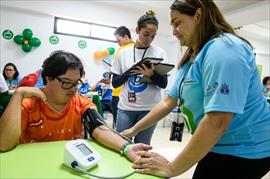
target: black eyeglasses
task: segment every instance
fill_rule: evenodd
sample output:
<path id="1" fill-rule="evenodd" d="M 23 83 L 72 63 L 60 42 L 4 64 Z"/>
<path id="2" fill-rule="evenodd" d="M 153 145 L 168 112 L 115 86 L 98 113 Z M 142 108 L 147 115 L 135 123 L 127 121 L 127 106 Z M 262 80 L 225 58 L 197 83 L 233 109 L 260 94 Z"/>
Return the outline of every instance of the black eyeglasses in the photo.
<path id="1" fill-rule="evenodd" d="M 58 77 L 54 77 L 60 82 L 61 82 L 62 88 L 65 89 L 70 89 L 75 86 L 78 90 L 81 86 L 82 84 L 82 83 L 81 79 L 80 81 L 79 79 L 77 83 L 69 82 L 63 80 Z"/>

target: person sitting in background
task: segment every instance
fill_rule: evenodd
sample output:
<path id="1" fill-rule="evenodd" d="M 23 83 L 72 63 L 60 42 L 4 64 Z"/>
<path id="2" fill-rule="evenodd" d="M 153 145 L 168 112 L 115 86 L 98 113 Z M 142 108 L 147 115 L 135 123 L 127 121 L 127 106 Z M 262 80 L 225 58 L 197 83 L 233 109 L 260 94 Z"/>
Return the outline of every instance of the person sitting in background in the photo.
<path id="1" fill-rule="evenodd" d="M 0 151 L 6 151 L 12 149 L 18 143 L 26 143 L 52 141 L 69 140 L 83 138 L 84 134 L 84 130 L 81 118 L 95 107 L 91 100 L 85 96 L 78 95 L 77 90 L 80 84 L 80 80 L 84 73 L 83 65 L 80 59 L 72 53 L 61 51 L 55 51 L 46 60 L 42 72 L 45 88 L 41 90 L 33 87 L 20 87 L 16 89 L 6 109 L 0 119 Z M 126 154 L 127 158 L 134 162 L 137 156 L 136 152 L 143 150 L 150 150 L 151 146 L 142 144 L 132 145 L 109 129 L 94 118 L 90 118 L 90 126 L 86 126 L 91 137 L 106 146 L 117 151 L 121 151 L 122 154 Z"/>
<path id="2" fill-rule="evenodd" d="M 265 96 L 270 98 L 270 76 L 267 76 L 263 78 L 264 92 L 264 94 Z"/>
<path id="3" fill-rule="evenodd" d="M 7 63 L 4 68 L 3 71 L 3 75 L 5 79 L 8 86 L 9 90 L 13 90 L 18 87 L 19 81 L 20 83 L 19 71 L 18 71 L 16 66 L 14 65 L 16 64 L 11 63 Z"/>
<path id="4" fill-rule="evenodd" d="M 108 111 L 112 113 L 112 104 L 111 106 L 112 94 L 111 77 L 111 73 L 109 72 L 105 72 L 103 73 L 103 77 L 102 79 L 97 81 L 90 89 L 90 91 L 97 91 L 101 97 L 101 101 L 102 109 L 103 112 Z"/>
<path id="5" fill-rule="evenodd" d="M 78 89 L 79 93 L 83 95 L 87 95 L 87 94 L 89 90 L 90 87 L 91 89 L 91 86 L 89 84 L 87 79 L 85 78 L 83 78 L 81 79 L 82 83 L 81 87 L 82 88 Z"/>

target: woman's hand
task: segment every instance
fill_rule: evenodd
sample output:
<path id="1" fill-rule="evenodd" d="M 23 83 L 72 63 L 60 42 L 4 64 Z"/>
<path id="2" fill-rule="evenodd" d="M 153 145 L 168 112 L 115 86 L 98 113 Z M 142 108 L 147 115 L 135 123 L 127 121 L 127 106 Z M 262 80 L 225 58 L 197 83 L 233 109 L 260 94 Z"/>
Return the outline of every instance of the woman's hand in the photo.
<path id="1" fill-rule="evenodd" d="M 149 174 L 164 177 L 172 177 L 173 175 L 173 171 L 171 165 L 171 164 L 166 158 L 161 155 L 157 153 L 144 151 L 139 151 L 141 152 L 137 152 L 137 155 L 141 156 L 133 162 L 133 168 L 134 168 L 136 172 L 141 173 Z"/>
<path id="2" fill-rule="evenodd" d="M 151 63 L 151 67 L 149 68 L 144 64 L 141 65 L 143 66 L 139 66 L 135 67 L 137 68 L 136 70 L 132 70 L 131 73 L 134 74 L 144 74 L 145 76 L 149 77 L 153 76 L 155 68 L 153 63 L 152 65 Z"/>
<path id="3" fill-rule="evenodd" d="M 32 87 L 21 87 L 17 88 L 14 94 L 14 95 L 17 94 L 21 96 L 23 98 L 30 98 L 34 97 L 35 98 L 39 98 L 44 101 L 48 100 L 46 98 L 46 97 L 45 93 L 38 88 Z"/>
<path id="4" fill-rule="evenodd" d="M 139 158 L 140 158 L 140 154 L 139 156 L 137 152 L 142 151 L 147 151 L 152 149 L 152 146 L 146 144 L 140 143 L 136 144 L 131 146 L 133 147 L 131 147 L 127 150 L 126 155 L 129 160 L 134 161 Z"/>
<path id="5" fill-rule="evenodd" d="M 131 129 L 127 129 L 121 132 L 120 134 L 128 138 L 131 138 L 137 134 L 137 133 L 134 132 L 133 128 L 129 128 Z"/>

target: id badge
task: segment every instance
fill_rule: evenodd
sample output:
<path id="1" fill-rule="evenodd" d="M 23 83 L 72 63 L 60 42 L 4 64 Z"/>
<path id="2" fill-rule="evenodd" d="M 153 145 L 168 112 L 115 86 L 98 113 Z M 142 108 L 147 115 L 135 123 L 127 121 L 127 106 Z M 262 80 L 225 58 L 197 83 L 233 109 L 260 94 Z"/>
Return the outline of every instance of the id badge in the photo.
<path id="1" fill-rule="evenodd" d="M 181 142 L 182 140 L 183 133 L 184 127 L 184 122 L 179 123 L 174 121 L 172 124 L 170 136 L 170 141 L 177 141 Z"/>
<path id="2" fill-rule="evenodd" d="M 136 102 L 136 93 L 133 91 L 129 90 L 128 93 L 128 101 L 133 103 Z"/>

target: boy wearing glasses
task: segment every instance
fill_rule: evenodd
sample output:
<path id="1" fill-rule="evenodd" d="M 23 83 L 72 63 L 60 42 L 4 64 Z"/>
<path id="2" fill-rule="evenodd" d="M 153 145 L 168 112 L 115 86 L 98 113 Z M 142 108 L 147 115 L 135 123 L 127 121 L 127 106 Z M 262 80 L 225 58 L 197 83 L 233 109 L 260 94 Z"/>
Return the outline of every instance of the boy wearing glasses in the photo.
<path id="1" fill-rule="evenodd" d="M 85 111 L 90 108 L 95 108 L 95 105 L 86 97 L 77 94 L 77 90 L 80 86 L 82 80 L 80 80 L 84 73 L 83 65 L 78 57 L 71 53 L 62 51 L 57 51 L 53 53 L 45 60 L 42 72 L 42 76 L 45 86 L 43 90 L 31 87 L 21 87 L 16 90 L 0 120 L 0 151 L 6 151 L 11 149 L 18 143 L 26 143 L 63 140 L 70 140 L 82 138 L 84 134 L 81 120 Z M 100 124 L 94 126 L 95 121 L 93 124 L 91 136 L 104 145 L 118 151 L 127 143 L 124 139 L 115 134 L 106 127 Z M 126 154 L 129 159 L 133 161 L 137 156 L 136 151 L 143 150 L 148 150 L 152 147 L 142 144 L 138 144 L 129 148 Z"/>

